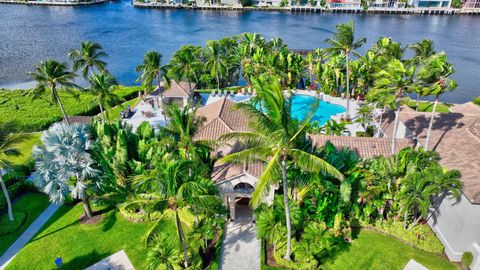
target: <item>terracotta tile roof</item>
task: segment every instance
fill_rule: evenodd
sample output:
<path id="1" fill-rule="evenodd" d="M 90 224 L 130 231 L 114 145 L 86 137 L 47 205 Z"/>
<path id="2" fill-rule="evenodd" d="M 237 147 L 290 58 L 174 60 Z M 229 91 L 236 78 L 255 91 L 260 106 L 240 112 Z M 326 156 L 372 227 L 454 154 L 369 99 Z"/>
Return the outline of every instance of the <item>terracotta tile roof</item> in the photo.
<path id="1" fill-rule="evenodd" d="M 378 156 L 391 156 L 391 139 L 385 138 L 362 137 L 340 136 L 312 135 L 308 135 L 312 142 L 313 147 L 318 148 L 324 146 L 328 140 L 335 146 L 339 148 L 347 148 L 357 153 L 360 157 L 365 158 L 372 158 Z M 397 148 L 396 152 L 398 152 L 402 149 L 408 147 L 413 147 L 414 145 L 412 140 L 408 139 L 397 139 Z"/>
<path id="2" fill-rule="evenodd" d="M 187 98 L 191 96 L 196 87 L 196 84 L 192 82 L 191 85 L 192 89 L 190 89 L 189 84 L 188 82 L 184 81 L 176 82 L 178 81 L 173 80 L 172 79 L 170 88 L 164 91 L 163 96 L 164 97 L 183 97 Z"/>
<path id="3" fill-rule="evenodd" d="M 452 169 L 456 169 L 460 171 L 462 175 L 462 180 L 464 185 L 463 192 L 468 199 L 473 203 L 480 203 L 480 110 L 474 103 L 467 103 L 454 106 L 450 109 L 452 113 L 438 113 L 435 118 L 432 130 L 429 148 L 439 153 L 441 158 L 440 162 L 442 166 Z M 402 110 L 399 118 L 408 130 L 408 138 L 416 138 L 421 145 L 425 145 L 431 113 L 417 112 L 410 110 Z M 392 137 L 392 133 L 394 117 L 391 112 L 384 115 L 385 120 L 381 127 L 386 131 L 386 136 Z"/>
<path id="4" fill-rule="evenodd" d="M 203 125 L 197 132 L 194 137 L 195 140 L 216 140 L 221 136 L 230 132 L 234 132 L 249 131 L 248 124 L 248 120 L 245 114 L 241 111 L 232 111 L 235 103 L 227 98 L 223 98 L 206 106 L 202 107 L 197 110 L 197 116 L 205 118 Z"/>
<path id="5" fill-rule="evenodd" d="M 71 116 L 67 117 L 70 124 L 78 123 L 79 124 L 90 124 L 93 118 L 93 116 Z M 64 120 L 61 121 L 64 122 Z"/>
<path id="6" fill-rule="evenodd" d="M 211 176 L 213 181 L 218 183 L 244 174 L 248 174 L 256 178 L 260 176 L 263 171 L 264 165 L 259 162 L 254 162 L 244 165 L 228 163 L 222 163 L 217 161 L 214 165 Z"/>

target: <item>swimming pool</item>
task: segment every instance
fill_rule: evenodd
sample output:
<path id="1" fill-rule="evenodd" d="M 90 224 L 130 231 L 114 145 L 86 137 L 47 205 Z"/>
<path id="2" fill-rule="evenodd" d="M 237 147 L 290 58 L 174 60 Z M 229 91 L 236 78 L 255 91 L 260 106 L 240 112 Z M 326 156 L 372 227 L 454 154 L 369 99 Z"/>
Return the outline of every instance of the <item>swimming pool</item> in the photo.
<path id="1" fill-rule="evenodd" d="M 316 98 L 311 96 L 305 95 L 296 95 L 292 97 L 292 104 L 291 109 L 292 117 L 298 120 L 305 120 L 308 116 L 311 111 L 312 107 L 315 102 Z M 311 122 L 317 121 L 322 127 L 327 121 L 331 119 L 331 116 L 341 113 L 345 112 L 347 110 L 343 107 L 335 104 L 328 103 L 324 101 L 320 100 L 317 109 L 312 117 Z"/>

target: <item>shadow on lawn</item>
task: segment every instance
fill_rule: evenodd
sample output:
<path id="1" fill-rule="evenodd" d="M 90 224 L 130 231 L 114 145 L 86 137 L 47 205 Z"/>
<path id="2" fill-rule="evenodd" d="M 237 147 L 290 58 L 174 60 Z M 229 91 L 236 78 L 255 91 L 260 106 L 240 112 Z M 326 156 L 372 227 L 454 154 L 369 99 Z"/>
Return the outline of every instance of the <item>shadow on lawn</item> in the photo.
<path id="1" fill-rule="evenodd" d="M 103 253 L 99 253 L 95 250 L 94 250 L 86 255 L 78 256 L 67 262 L 63 262 L 63 266 L 61 269 L 65 270 L 72 269 L 83 269 L 92 265 L 96 263 L 110 255 L 111 254 Z M 59 268 L 55 267 L 51 269 L 54 270 L 59 270 L 57 269 Z"/>

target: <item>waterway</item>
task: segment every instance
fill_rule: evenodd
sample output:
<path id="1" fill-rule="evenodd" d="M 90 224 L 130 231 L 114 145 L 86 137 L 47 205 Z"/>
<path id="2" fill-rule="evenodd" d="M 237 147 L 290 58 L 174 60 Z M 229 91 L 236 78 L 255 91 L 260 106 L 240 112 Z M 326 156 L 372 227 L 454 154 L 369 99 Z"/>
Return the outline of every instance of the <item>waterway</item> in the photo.
<path id="1" fill-rule="evenodd" d="M 164 61 L 168 61 L 174 51 L 184 44 L 204 45 L 207 40 L 247 32 L 258 32 L 268 37 L 280 37 L 288 43 L 291 48 L 308 49 L 327 46 L 323 41 L 335 31 L 335 25 L 350 20 L 355 20 L 357 37 L 367 37 L 367 43 L 361 51 L 371 45 L 381 36 L 390 36 L 405 45 L 427 38 L 434 40 L 436 49 L 446 51 L 457 72 L 454 76 L 460 86 L 453 92 L 444 95 L 443 100 L 457 103 L 466 101 L 480 95 L 480 16 L 389 15 L 341 14 L 328 13 L 320 14 L 298 14 L 279 12 L 262 12 L 178 10 L 165 10 L 133 8 L 130 1 L 119 1 L 108 4 L 84 7 L 55 7 L 12 5 L 0 5 L 0 87 L 13 88 L 24 88 L 32 85 L 26 73 L 42 60 L 52 58 L 63 61 L 68 61 L 67 53 L 70 49 L 78 47 L 81 41 L 90 40 L 101 43 L 109 54 L 109 70 L 124 84 L 134 84 L 137 76 L 134 69 L 141 61 L 145 52 L 155 49 L 164 55 Z"/>

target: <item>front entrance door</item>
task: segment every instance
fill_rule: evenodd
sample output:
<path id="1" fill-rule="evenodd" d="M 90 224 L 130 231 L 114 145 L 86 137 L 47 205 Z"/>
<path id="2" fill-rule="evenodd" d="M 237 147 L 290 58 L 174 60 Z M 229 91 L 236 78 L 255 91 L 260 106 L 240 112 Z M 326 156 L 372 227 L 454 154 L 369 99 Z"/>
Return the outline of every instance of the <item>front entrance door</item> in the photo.
<path id="1" fill-rule="evenodd" d="M 242 223 L 248 223 L 252 222 L 252 211 L 249 205 L 250 199 L 245 197 L 235 198 L 236 205 L 235 206 L 235 221 Z"/>

